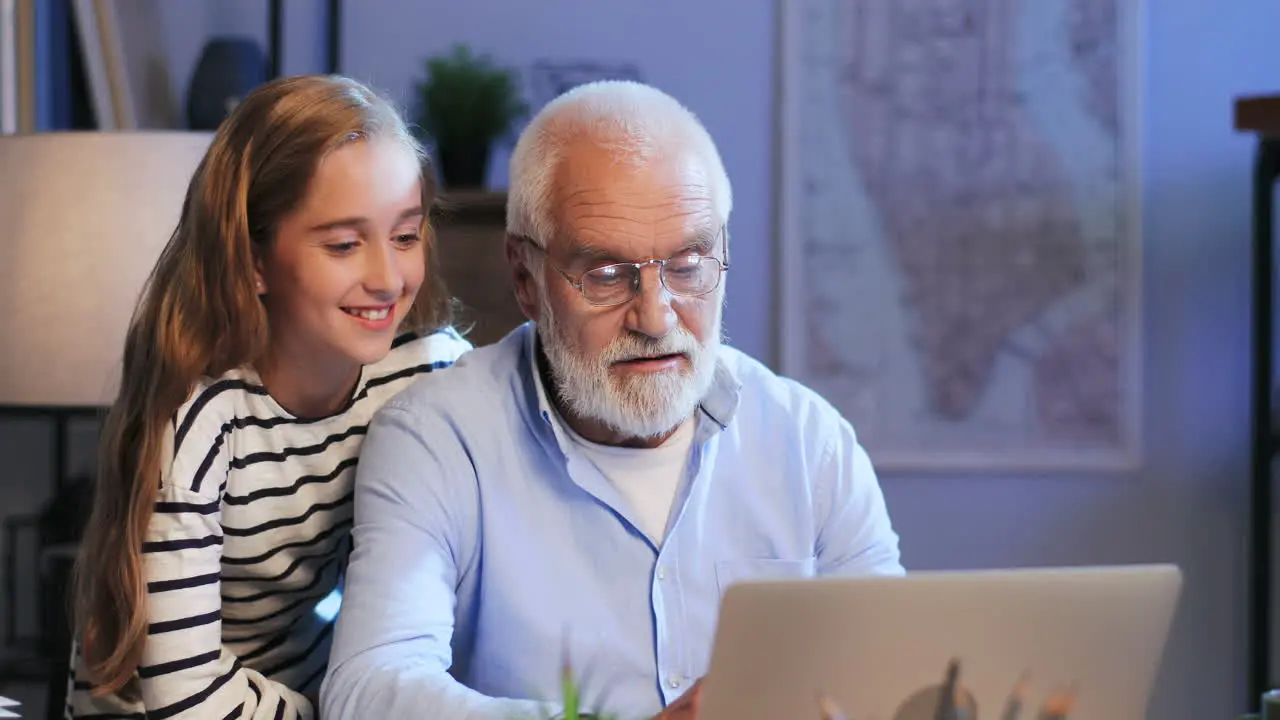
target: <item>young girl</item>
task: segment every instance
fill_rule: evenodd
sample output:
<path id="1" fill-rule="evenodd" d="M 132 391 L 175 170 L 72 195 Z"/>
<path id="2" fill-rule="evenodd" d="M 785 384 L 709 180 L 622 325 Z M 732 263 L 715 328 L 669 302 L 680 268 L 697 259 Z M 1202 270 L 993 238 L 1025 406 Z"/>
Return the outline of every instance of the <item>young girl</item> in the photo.
<path id="1" fill-rule="evenodd" d="M 77 643 L 68 700 L 68 717 L 208 718 L 310 718 L 326 664 L 332 617 L 316 610 L 338 585 L 349 550 L 354 469 L 367 424 L 380 405 L 419 376 L 446 366 L 471 347 L 448 326 L 448 300 L 437 273 L 427 218 L 435 190 L 424 154 L 392 106 L 360 84 L 341 77 L 301 77 L 276 81 L 252 91 L 221 126 L 190 184 L 178 226 L 155 268 L 126 337 L 120 393 L 105 422 L 95 503 L 77 572 Z"/>

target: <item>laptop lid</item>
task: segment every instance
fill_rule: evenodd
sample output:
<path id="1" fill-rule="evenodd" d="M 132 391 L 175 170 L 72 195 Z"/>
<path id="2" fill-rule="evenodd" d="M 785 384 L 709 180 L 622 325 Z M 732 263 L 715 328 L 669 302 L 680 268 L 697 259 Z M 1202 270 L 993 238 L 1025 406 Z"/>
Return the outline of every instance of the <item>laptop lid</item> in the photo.
<path id="1" fill-rule="evenodd" d="M 938 720 L 938 701 L 951 698 L 955 720 L 1040 720 L 1044 704 L 1064 706 L 1066 716 L 1099 720 L 1133 720 L 1143 718 L 1181 590 L 1181 572 L 1171 564 L 1106 567 L 920 572 L 905 576 L 744 582 L 730 587 L 723 598 L 708 675 L 704 680 L 700 717 L 704 720 L 798 720 L 823 718 L 822 703 L 841 710 L 848 720 Z"/>

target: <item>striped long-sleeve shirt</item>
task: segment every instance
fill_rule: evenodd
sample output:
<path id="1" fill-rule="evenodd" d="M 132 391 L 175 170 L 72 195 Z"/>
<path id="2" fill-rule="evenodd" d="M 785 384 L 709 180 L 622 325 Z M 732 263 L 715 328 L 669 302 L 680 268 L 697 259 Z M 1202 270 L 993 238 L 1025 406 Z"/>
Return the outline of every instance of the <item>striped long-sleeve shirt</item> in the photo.
<path id="1" fill-rule="evenodd" d="M 70 718 L 212 718 L 313 718 L 316 713 L 305 695 L 317 693 L 327 664 L 333 621 L 316 610 L 339 584 L 349 550 L 354 469 L 371 416 L 382 404 L 421 375 L 449 365 L 471 346 L 450 328 L 425 337 L 403 336 L 384 360 L 364 368 L 350 403 L 341 412 L 321 419 L 297 419 L 273 400 L 251 368 L 240 369 L 199 385 L 176 415 L 168 436 L 171 453 L 143 549 L 147 583 L 148 635 L 137 677 L 142 702 L 129 702 L 117 696 L 93 698 L 77 653 L 73 657 L 66 716 Z"/>

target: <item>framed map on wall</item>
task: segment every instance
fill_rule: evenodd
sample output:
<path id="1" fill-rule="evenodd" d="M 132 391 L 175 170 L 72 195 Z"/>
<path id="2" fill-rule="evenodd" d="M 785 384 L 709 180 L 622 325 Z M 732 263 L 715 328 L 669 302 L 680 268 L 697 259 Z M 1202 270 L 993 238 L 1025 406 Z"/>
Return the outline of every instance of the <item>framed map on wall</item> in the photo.
<path id="1" fill-rule="evenodd" d="M 781 371 L 817 390 L 849 418 L 878 468 L 886 470 L 1124 470 L 1140 464 L 1142 377 L 1140 161 L 1140 3 L 1135 0 L 783 0 L 781 10 L 779 243 Z"/>

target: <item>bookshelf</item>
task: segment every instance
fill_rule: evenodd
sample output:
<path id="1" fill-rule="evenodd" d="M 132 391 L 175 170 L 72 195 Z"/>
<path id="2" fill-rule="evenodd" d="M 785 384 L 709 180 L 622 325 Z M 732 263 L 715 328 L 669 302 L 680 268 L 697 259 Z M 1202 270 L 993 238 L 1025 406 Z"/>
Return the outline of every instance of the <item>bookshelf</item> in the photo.
<path id="1" fill-rule="evenodd" d="M 448 191 L 441 197 L 432 213 L 438 246 L 437 255 L 448 291 L 462 303 L 459 329 L 471 328 L 467 337 L 477 347 L 497 340 L 526 320 L 514 296 L 511 275 L 505 253 L 505 193 L 481 191 Z"/>
<path id="2" fill-rule="evenodd" d="M 1274 233 L 1273 212 L 1275 185 L 1280 176 L 1280 94 L 1237 98 L 1234 108 L 1235 131 L 1253 134 L 1256 138 L 1252 196 L 1253 212 L 1252 267 L 1252 337 L 1251 458 L 1248 581 L 1248 697 L 1256 698 L 1273 687 L 1271 670 L 1273 527 L 1273 460 L 1280 445 L 1273 416 L 1274 308 Z"/>

